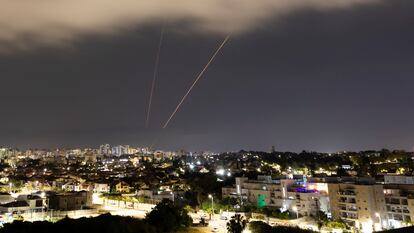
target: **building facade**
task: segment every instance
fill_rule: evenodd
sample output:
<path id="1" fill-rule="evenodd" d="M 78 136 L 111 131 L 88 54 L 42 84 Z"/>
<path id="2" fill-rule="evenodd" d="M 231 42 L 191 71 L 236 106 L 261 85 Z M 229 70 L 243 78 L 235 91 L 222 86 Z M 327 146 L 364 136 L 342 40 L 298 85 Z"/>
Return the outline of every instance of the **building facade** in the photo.
<path id="1" fill-rule="evenodd" d="M 323 185 L 317 185 L 317 183 L 308 183 L 303 176 L 291 177 L 292 178 L 282 177 L 273 180 L 270 176 L 258 176 L 257 180 L 250 180 L 245 177 L 237 177 L 236 182 L 234 187 L 224 187 L 222 190 L 223 197 L 232 197 L 237 198 L 244 202 L 255 204 L 260 207 L 268 206 L 273 207 L 277 207 L 284 211 L 296 212 L 302 216 L 316 216 L 319 210 L 325 211 L 328 215 L 329 211 L 329 202 L 327 190 L 322 189 Z"/>
<path id="2" fill-rule="evenodd" d="M 49 198 L 49 209 L 66 211 L 69 210 L 80 210 L 91 206 L 92 204 L 92 192 L 80 191 L 81 192 L 77 192 L 55 193 L 51 194 L 47 197 Z"/>
<path id="3" fill-rule="evenodd" d="M 234 197 L 245 203 L 262 207 L 266 206 L 277 207 L 282 211 L 296 212 L 299 216 L 316 216 L 321 210 L 334 220 L 340 220 L 346 222 L 348 226 L 363 232 L 369 232 L 378 231 L 388 228 L 398 228 L 406 225 L 414 220 L 414 184 L 409 184 L 410 179 L 393 177 L 394 182 L 377 182 L 371 178 L 344 178 L 332 177 L 324 179 L 310 178 L 296 176 L 284 177 L 273 179 L 269 176 L 258 176 L 257 180 L 250 180 L 246 177 L 237 177 L 233 187 L 224 187 L 222 190 L 223 197 Z M 395 184 L 399 182 L 403 184 Z"/>
<path id="4" fill-rule="evenodd" d="M 345 221 L 348 225 L 361 230 L 364 232 L 372 232 L 374 229 L 379 230 L 386 224 L 382 221 L 386 219 L 385 198 L 382 184 L 337 183 L 329 183 L 328 186 L 331 209 L 333 219 Z"/>

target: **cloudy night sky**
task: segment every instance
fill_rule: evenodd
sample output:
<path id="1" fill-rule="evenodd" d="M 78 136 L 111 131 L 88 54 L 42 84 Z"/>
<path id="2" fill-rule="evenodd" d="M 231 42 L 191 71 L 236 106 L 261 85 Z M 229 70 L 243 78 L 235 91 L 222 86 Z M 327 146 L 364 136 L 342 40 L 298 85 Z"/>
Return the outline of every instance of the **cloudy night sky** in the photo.
<path id="1" fill-rule="evenodd" d="M 173 1 L 162 0 L 144 1 L 75 0 L 67 1 L 43 0 L 31 1 L 1 0 L 0 5 L 0 145 L 25 148 L 94 147 L 104 143 L 148 146 L 154 142 L 156 148 L 173 150 L 177 149 L 223 151 L 241 150 L 269 150 L 273 144 L 277 150 L 290 151 L 312 150 L 324 152 L 389 148 L 414 150 L 414 1 L 402 0 L 271 0 L 253 1 L 249 0 Z M 166 129 L 161 128 L 180 100 L 221 42 L 231 32 L 230 39 L 194 88 Z M 164 34 L 149 126 L 145 126 L 147 108 L 160 34 L 164 26 Z"/>

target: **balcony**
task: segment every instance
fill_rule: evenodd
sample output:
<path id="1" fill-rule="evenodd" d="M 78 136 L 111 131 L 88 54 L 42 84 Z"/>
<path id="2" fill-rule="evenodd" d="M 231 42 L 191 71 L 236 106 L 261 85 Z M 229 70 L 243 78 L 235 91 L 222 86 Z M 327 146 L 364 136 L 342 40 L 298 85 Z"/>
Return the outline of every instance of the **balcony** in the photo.
<path id="1" fill-rule="evenodd" d="M 340 209 L 340 212 L 346 212 L 353 213 L 357 213 L 357 210 L 355 209 Z"/>
<path id="2" fill-rule="evenodd" d="M 354 214 L 341 214 L 341 218 L 343 219 L 350 220 L 356 220 L 358 219 L 358 215 Z"/>
<path id="3" fill-rule="evenodd" d="M 356 200 L 352 198 L 353 199 L 341 198 L 337 201 L 341 204 L 355 204 L 356 202 Z"/>
<path id="4" fill-rule="evenodd" d="M 338 190 L 338 195 L 343 196 L 355 196 L 356 194 L 357 193 L 353 190 L 340 190 L 339 192 Z"/>
<path id="5" fill-rule="evenodd" d="M 396 205 L 400 205 L 401 204 L 400 199 L 394 198 L 386 198 L 385 200 L 386 204 Z"/>
<path id="6" fill-rule="evenodd" d="M 402 213 L 402 210 L 400 209 L 392 209 L 387 211 L 390 213 Z"/>

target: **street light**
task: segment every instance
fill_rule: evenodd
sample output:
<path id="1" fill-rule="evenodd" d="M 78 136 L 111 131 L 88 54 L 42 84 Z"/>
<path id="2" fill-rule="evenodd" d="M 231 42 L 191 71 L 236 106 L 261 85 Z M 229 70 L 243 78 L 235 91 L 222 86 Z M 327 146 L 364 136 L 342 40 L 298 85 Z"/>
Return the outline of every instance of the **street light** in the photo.
<path id="1" fill-rule="evenodd" d="M 208 198 L 210 198 L 212 201 L 212 209 L 213 219 L 214 217 L 214 197 L 210 194 L 209 193 Z"/>
<path id="2" fill-rule="evenodd" d="M 295 213 L 296 211 L 296 217 L 298 220 L 299 215 L 298 217 L 298 210 L 297 206 L 293 206 L 292 209 Z"/>
<path id="3" fill-rule="evenodd" d="M 175 203 L 175 199 L 174 192 L 172 191 L 169 193 L 172 195 L 173 203 Z"/>
<path id="4" fill-rule="evenodd" d="M 43 220 L 45 219 L 44 210 L 44 209 L 48 208 L 48 204 L 47 201 L 48 199 L 46 198 L 46 194 L 47 193 L 43 192 L 40 195 L 41 200 L 42 198 L 42 212 Z M 46 214 L 47 216 L 47 212 L 46 210 Z"/>

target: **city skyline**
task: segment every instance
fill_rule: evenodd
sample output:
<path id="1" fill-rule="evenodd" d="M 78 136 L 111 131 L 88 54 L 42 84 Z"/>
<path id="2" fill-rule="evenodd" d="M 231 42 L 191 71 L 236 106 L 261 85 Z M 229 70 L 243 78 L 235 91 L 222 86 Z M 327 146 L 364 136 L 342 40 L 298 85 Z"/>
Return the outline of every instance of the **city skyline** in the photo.
<path id="1" fill-rule="evenodd" d="M 231 28 L 237 29 L 195 88 L 167 129 L 163 130 L 162 125 L 209 58 L 230 30 L 216 22 L 208 15 L 199 30 L 195 30 L 187 12 L 178 12 L 183 16 L 165 23 L 150 17 L 142 25 L 116 20 L 119 16 L 103 22 L 96 19 L 83 19 L 85 30 L 65 31 L 69 37 L 52 37 L 56 31 L 47 31 L 41 26 L 33 31 L 26 31 L 19 20 L 13 28 L 13 18 L 4 13 L 0 18 L 0 25 L 6 25 L 0 36 L 0 72 L 3 87 L 0 93 L 1 112 L 0 117 L 0 144 L 12 147 L 29 148 L 96 147 L 103 143 L 150 146 L 156 141 L 154 148 L 169 150 L 210 151 L 269 150 L 274 145 L 278 151 L 297 151 L 306 150 L 323 152 L 354 151 L 385 148 L 412 151 L 414 147 L 414 127 L 411 123 L 414 113 L 411 103 L 414 98 L 412 74 L 414 70 L 413 21 L 414 2 L 398 1 L 371 1 L 365 5 L 357 1 L 352 4 L 329 6 L 317 3 L 300 7 L 287 6 L 281 10 L 242 18 L 245 26 L 236 28 L 237 18 L 219 18 Z M 145 127 L 146 110 L 161 27 L 165 30 L 149 128 Z M 60 19 L 54 19 L 57 25 L 63 24 L 61 31 L 74 25 L 64 25 Z M 123 29 L 106 31 L 95 25 Z M 214 30 L 206 30 L 206 25 L 211 26 Z"/>
<path id="2" fill-rule="evenodd" d="M 101 152 L 103 147 L 107 147 L 109 151 L 119 150 L 119 148 L 126 148 L 126 151 L 132 151 L 134 152 L 125 153 L 125 155 L 137 154 L 141 153 L 145 154 L 147 153 L 149 154 L 158 152 L 163 153 L 169 153 L 173 154 L 182 153 L 192 155 L 208 154 L 215 155 L 230 153 L 249 152 L 258 153 L 277 153 L 300 154 L 302 153 L 309 154 L 315 153 L 329 155 L 353 153 L 360 153 L 379 152 L 386 151 L 390 153 L 396 152 L 396 153 L 400 152 L 413 153 L 414 151 L 407 150 L 401 149 L 394 149 L 384 148 L 378 149 L 354 150 L 347 150 L 331 152 L 329 151 L 318 151 L 308 150 L 304 149 L 299 151 L 279 150 L 274 146 L 272 146 L 266 150 L 249 150 L 241 148 L 237 150 L 229 151 L 198 150 L 189 150 L 185 148 L 182 148 L 174 150 L 156 148 L 145 146 L 139 145 L 121 144 L 110 144 L 106 143 L 95 146 L 75 147 L 77 146 L 69 147 L 52 147 L 48 148 L 44 147 L 15 147 L 4 145 L 0 145 L 0 151 L 4 150 L 22 153 L 25 152 L 45 152 L 64 151 L 68 152 L 73 151 L 78 151 L 79 153 L 94 152 Z M 117 157 L 123 154 L 121 153 L 117 153 Z M 107 154 L 109 155 L 114 154 L 112 152 Z"/>

